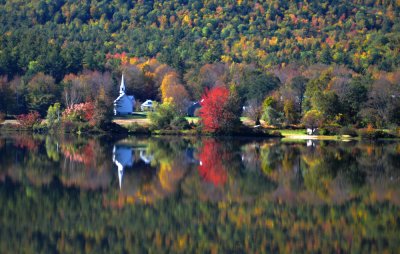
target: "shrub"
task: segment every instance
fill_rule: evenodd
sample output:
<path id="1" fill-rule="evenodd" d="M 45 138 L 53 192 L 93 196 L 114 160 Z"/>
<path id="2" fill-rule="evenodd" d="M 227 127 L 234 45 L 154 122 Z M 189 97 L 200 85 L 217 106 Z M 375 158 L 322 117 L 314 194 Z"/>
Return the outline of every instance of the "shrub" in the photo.
<path id="1" fill-rule="evenodd" d="M 66 120 L 62 122 L 62 126 L 63 130 L 67 133 L 70 133 L 75 132 L 76 128 L 76 124 L 73 122 L 69 120 Z"/>
<path id="2" fill-rule="evenodd" d="M 96 99 L 95 103 L 94 104 L 93 113 L 91 118 L 89 121 L 92 126 L 98 127 L 103 129 L 110 125 L 112 121 L 113 112 L 112 111 L 112 101 L 108 100 L 106 95 L 104 89 L 101 89 L 99 95 Z"/>
<path id="3" fill-rule="evenodd" d="M 316 110 L 311 110 L 307 112 L 306 112 L 304 116 L 303 117 L 302 122 L 306 128 L 316 129 L 317 127 L 321 127 L 322 123 L 323 125 L 324 119 L 323 115 L 320 111 Z"/>
<path id="4" fill-rule="evenodd" d="M 35 124 L 39 124 L 41 121 L 40 115 L 37 111 L 33 111 L 27 114 L 23 114 L 19 115 L 16 117 L 20 124 L 22 126 L 26 128 L 32 128 Z"/>
<path id="5" fill-rule="evenodd" d="M 62 115 L 63 121 L 67 121 L 67 120 L 71 121 L 86 122 L 90 121 L 93 119 L 94 111 L 95 106 L 93 102 L 87 102 L 85 103 L 75 104 L 68 108 L 63 111 Z"/>
<path id="6" fill-rule="evenodd" d="M 149 113 L 149 118 L 152 126 L 150 127 L 153 129 L 164 129 L 169 128 L 171 122 L 176 116 L 176 112 L 173 104 L 171 100 L 165 100 L 162 104 L 156 105 L 156 111 L 154 112 Z"/>
<path id="7" fill-rule="evenodd" d="M 133 123 L 129 125 L 125 128 L 127 128 L 129 133 L 140 134 L 149 134 L 150 132 L 148 128 L 138 124 L 139 123 Z"/>
<path id="8" fill-rule="evenodd" d="M 280 132 L 276 130 L 275 130 L 271 132 L 271 135 L 275 137 L 283 137 L 281 132 Z"/>
<path id="9" fill-rule="evenodd" d="M 44 133 L 47 132 L 48 129 L 46 124 L 45 124 L 39 123 L 41 124 L 34 124 L 32 128 L 34 132 L 40 133 Z"/>
<path id="10" fill-rule="evenodd" d="M 171 128 L 177 130 L 186 130 L 191 128 L 191 127 L 188 121 L 187 121 L 185 117 L 176 117 L 171 121 L 170 126 Z"/>
<path id="11" fill-rule="evenodd" d="M 393 126 L 390 126 L 389 133 L 394 136 L 399 137 L 400 137 L 400 127 L 395 125 L 391 125 Z"/>
<path id="12" fill-rule="evenodd" d="M 336 124 L 332 124 L 328 125 L 324 125 L 323 128 L 320 129 L 319 134 L 322 135 L 338 135 L 340 134 L 341 126 Z"/>
<path id="13" fill-rule="evenodd" d="M 262 116 L 262 119 L 268 123 L 270 125 L 280 128 L 282 125 L 284 116 L 282 112 L 277 111 L 277 110 L 270 106 L 269 106 L 267 107 L 266 107 Z"/>
<path id="14" fill-rule="evenodd" d="M 1 124 L 5 121 L 5 117 L 6 115 L 2 112 L 0 112 L 0 124 Z"/>
<path id="15" fill-rule="evenodd" d="M 363 129 L 360 129 L 359 132 L 359 136 L 360 134 L 361 138 L 368 139 L 372 139 L 389 138 L 395 138 L 396 136 L 390 133 L 382 131 L 383 130 L 377 130 L 372 127 L 372 125 L 368 125 L 368 127 Z"/>
<path id="16" fill-rule="evenodd" d="M 62 128 L 64 132 L 69 133 L 80 133 L 88 131 L 90 128 L 91 130 L 89 123 L 85 122 L 76 122 L 67 120 L 62 122 Z"/>
<path id="17" fill-rule="evenodd" d="M 49 107 L 47 112 L 47 116 L 46 117 L 47 123 L 50 128 L 59 123 L 60 117 L 60 103 L 55 103 L 54 105 L 50 106 Z"/>
<path id="18" fill-rule="evenodd" d="M 358 136 L 357 130 L 351 127 L 344 127 L 340 129 L 339 133 L 342 135 L 348 135 L 352 137 L 354 137 Z"/>

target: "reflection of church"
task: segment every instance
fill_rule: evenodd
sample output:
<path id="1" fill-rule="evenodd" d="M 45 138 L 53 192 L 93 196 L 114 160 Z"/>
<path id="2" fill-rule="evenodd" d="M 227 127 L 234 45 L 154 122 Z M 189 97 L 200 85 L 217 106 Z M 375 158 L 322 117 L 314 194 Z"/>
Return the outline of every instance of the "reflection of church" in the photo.
<path id="1" fill-rule="evenodd" d="M 121 189 L 123 179 L 124 169 L 127 167 L 133 167 L 134 163 L 139 163 L 137 162 L 141 161 L 145 164 L 150 164 L 153 159 L 153 156 L 146 153 L 146 149 L 141 147 L 136 148 L 134 147 L 123 145 L 115 145 L 113 149 L 113 160 L 114 164 L 116 164 L 118 168 L 118 174 L 119 186 Z M 138 153 L 138 156 L 135 155 Z"/>

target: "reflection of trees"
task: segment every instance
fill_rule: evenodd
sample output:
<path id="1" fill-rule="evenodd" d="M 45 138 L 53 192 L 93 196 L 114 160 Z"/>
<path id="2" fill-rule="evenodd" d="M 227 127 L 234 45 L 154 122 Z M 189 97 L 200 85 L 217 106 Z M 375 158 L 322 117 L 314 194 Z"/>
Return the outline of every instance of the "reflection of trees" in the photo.
<path id="1" fill-rule="evenodd" d="M 328 144 L 326 145 L 321 145 L 314 149 L 308 149 L 304 152 L 302 157 L 305 165 L 303 173 L 305 184 L 308 190 L 312 191 L 318 195 L 322 199 L 327 200 L 348 199 L 352 197 L 349 193 L 356 192 L 364 186 L 366 174 L 358 166 L 354 151 L 353 153 L 344 147 L 337 146 L 337 145 Z"/>
<path id="2" fill-rule="evenodd" d="M 196 172 L 191 172 L 185 179 L 182 185 L 183 194 L 191 198 L 196 198 L 206 201 L 216 201 L 223 202 L 228 201 L 243 202 L 253 200 L 261 194 L 276 188 L 275 184 L 262 175 L 257 163 L 253 163 L 252 159 L 260 156 L 255 152 L 257 145 L 244 140 L 220 139 L 216 140 L 210 138 L 205 140 L 198 150 L 199 165 Z"/>
<path id="3" fill-rule="evenodd" d="M 363 144 L 330 142 L 317 144 L 315 147 L 307 147 L 299 143 L 287 144 L 269 142 L 265 142 L 254 145 L 247 145 L 244 150 L 244 167 L 255 168 L 259 167 L 266 176 L 272 181 L 276 183 L 279 187 L 268 197 L 281 199 L 289 201 L 299 201 L 304 200 L 313 201 L 322 200 L 332 202 L 343 202 L 352 198 L 358 195 L 362 192 L 368 193 L 368 187 L 366 183 L 380 178 L 370 175 L 374 172 L 378 174 L 387 183 L 381 185 L 389 184 L 394 175 L 398 174 L 396 168 L 398 161 L 396 146 L 382 146 L 376 143 L 373 147 L 365 148 Z M 252 160 L 259 158 L 258 163 Z M 385 194 L 389 191 L 385 189 Z"/>
<path id="4" fill-rule="evenodd" d="M 40 141 L 29 135 L 25 135 L 24 134 L 20 135 L 17 135 L 13 136 L 14 145 L 19 148 L 23 149 L 27 149 L 30 152 L 36 152 L 37 149 L 40 143 Z"/>
<path id="5" fill-rule="evenodd" d="M 100 140 L 90 139 L 78 139 L 74 137 L 54 137 L 38 135 L 33 136 L 22 134 L 9 137 L 11 147 L 5 151 L 0 151 L 0 167 L 4 169 L 3 178 L 7 175 L 15 181 L 23 182 L 28 181 L 36 185 L 48 184 L 55 178 L 59 178 L 64 185 L 71 185 L 83 188 L 89 188 L 93 189 L 102 188 L 107 188 L 111 179 L 110 171 L 111 167 L 110 157 L 105 150 L 108 147 L 103 145 Z M 91 149 L 90 154 L 86 151 Z M 64 151 L 60 146 L 64 146 Z M 83 159 L 84 155 L 88 157 Z"/>
<path id="6" fill-rule="evenodd" d="M 240 147 L 246 143 L 229 140 L 217 140 L 209 138 L 200 142 L 190 139 L 180 139 L 164 137 L 146 139 L 145 144 L 141 139 L 133 138 L 124 140 L 121 144 L 137 147 L 146 147 L 146 153 L 152 156 L 151 167 L 137 161 L 131 169 L 127 167 L 124 171 L 124 176 L 122 188 L 118 201 L 118 206 L 131 202 L 141 202 L 150 203 L 180 193 L 189 198 L 198 198 L 202 200 L 208 200 L 219 201 L 233 199 L 241 202 L 245 200 L 252 199 L 262 193 L 276 188 L 276 184 L 266 178 L 259 169 L 255 170 L 249 170 L 245 167 L 241 159 Z"/>
<path id="7" fill-rule="evenodd" d="M 27 181 L 37 185 L 48 184 L 51 180 L 53 174 L 50 169 L 54 165 L 47 160 L 47 156 L 41 153 L 42 148 L 43 136 L 37 135 L 32 135 L 21 133 L 15 134 L 17 135 L 11 134 L 7 137 L 8 141 L 4 151 L 0 151 L 0 164 L 3 169 L 3 178 L 7 176 L 16 181 L 24 182 Z"/>
<path id="8" fill-rule="evenodd" d="M 179 187 L 179 183 L 184 176 L 188 168 L 188 161 L 183 151 L 188 147 L 188 141 L 184 139 L 168 138 L 154 138 L 146 139 L 144 143 L 140 139 L 132 138 L 123 141 L 123 143 L 132 147 L 145 147 L 147 155 L 153 158 L 150 165 L 148 165 L 138 159 L 139 157 L 135 155 L 135 162 L 132 168 L 124 170 L 124 177 L 122 191 L 120 194 L 119 205 L 122 205 L 126 202 L 137 202 L 152 203 L 171 195 L 175 194 Z"/>
<path id="9" fill-rule="evenodd" d="M 100 139 L 95 139 L 66 137 L 62 137 L 60 141 L 61 151 L 63 158 L 60 162 L 61 171 L 59 175 L 61 181 L 64 185 L 71 186 L 78 186 L 85 189 L 100 189 L 98 188 L 108 189 L 111 181 L 111 170 L 112 166 L 111 155 L 111 147 L 104 141 Z"/>
<path id="10" fill-rule="evenodd" d="M 131 146 L 143 148 L 154 158 L 150 166 L 137 158 L 131 169 L 127 167 L 122 190 L 117 187 L 115 167 L 111 166 L 111 147 L 101 139 L 78 140 L 66 137 L 58 139 L 59 144 L 66 143 L 72 146 L 71 150 L 78 151 L 89 144 L 93 149 L 93 160 L 88 167 L 83 161 L 74 161 L 60 153 L 60 161 L 54 160 L 45 149 L 53 149 L 50 154 L 57 152 L 55 141 L 37 137 L 38 146 L 34 153 L 24 148 L 16 148 L 12 142 L 5 142 L 0 149 L 0 253 L 110 252 L 114 253 L 177 252 L 213 252 L 230 253 L 234 252 L 255 253 L 261 249 L 267 252 L 295 252 L 342 253 L 375 250 L 380 253 L 397 253 L 400 247 L 399 188 L 399 152 L 396 144 L 377 144 L 373 146 L 357 143 L 319 143 L 314 147 L 307 147 L 303 144 L 285 144 L 271 141 L 209 140 L 218 154 L 213 160 L 219 159 L 226 175 L 225 184 L 215 186 L 213 182 L 206 182 L 197 168 L 205 144 L 200 141 L 164 137 L 158 138 L 128 140 Z M 262 170 L 260 161 L 254 161 L 263 156 L 268 159 L 269 171 Z M 113 204 L 125 206 L 117 211 L 113 209 Z M 124 205 L 131 202 L 135 205 Z"/>
<path id="11" fill-rule="evenodd" d="M 281 150 L 281 145 L 267 144 L 262 147 L 261 157 L 260 155 L 261 164 L 261 168 L 265 174 L 269 174 L 276 170 L 281 163 L 283 159 L 282 157 L 284 154 Z"/>
<path id="12" fill-rule="evenodd" d="M 357 146 L 358 151 L 357 162 L 359 166 L 367 174 L 367 181 L 371 188 L 370 193 L 371 200 L 380 200 L 378 201 L 389 200 L 400 205 L 400 193 L 398 189 L 400 181 L 400 157 L 399 144 L 396 142 L 384 142 L 380 143 L 362 143 Z"/>
<path id="13" fill-rule="evenodd" d="M 73 162 L 76 162 L 85 164 L 85 166 L 89 167 L 93 163 L 94 163 L 93 157 L 94 151 L 94 140 L 79 142 L 69 140 L 65 140 L 61 145 L 61 150 L 65 158 Z"/>
<path id="14" fill-rule="evenodd" d="M 133 138 L 126 141 L 133 149 L 140 148 L 135 154 L 134 167 L 126 169 L 121 192 L 116 188 L 117 174 L 111 160 L 111 144 L 101 139 L 78 138 L 69 136 L 54 137 L 18 135 L 7 138 L 12 142 L 1 141 L 0 156 L 0 179 L 4 180 L 7 176 L 17 182 L 30 182 L 37 186 L 49 184 L 57 177 L 64 186 L 73 186 L 84 189 L 111 189 L 113 194 L 118 194 L 124 203 L 137 201 L 149 203 L 176 196 L 212 201 L 242 201 L 255 199 L 262 196 L 266 199 L 292 202 L 325 202 L 342 203 L 359 196 L 368 197 L 374 202 L 378 200 L 387 200 L 400 203 L 397 186 L 400 180 L 400 168 L 399 145 L 395 143 L 348 143 L 332 142 L 318 143 L 312 148 L 300 143 L 290 143 L 286 144 L 271 140 L 259 141 L 224 139 L 211 139 L 197 140 L 190 138 L 161 137 L 153 138 Z M 152 163 L 142 158 L 145 153 Z"/>
<path id="15" fill-rule="evenodd" d="M 200 175 L 205 181 L 213 183 L 215 187 L 216 186 L 225 185 L 227 178 L 227 171 L 224 165 L 224 161 L 229 160 L 229 156 L 222 148 L 223 145 L 219 143 L 213 139 L 207 139 L 203 141 L 203 145 L 199 152 L 199 156 L 200 164 L 198 170 Z"/>
<path id="16" fill-rule="evenodd" d="M 400 229 L 398 207 L 387 203 L 367 204 L 359 199 L 351 199 L 344 205 L 317 205 L 303 204 L 296 206 L 290 204 L 274 202 L 264 198 L 249 203 L 227 202 L 211 203 L 188 197 L 182 200 L 171 198 L 162 199 L 152 205 L 135 204 L 116 211 L 111 208 L 104 208 L 102 204 L 103 196 L 102 192 L 83 191 L 58 185 L 42 186 L 32 186 L 7 182 L 0 184 L 0 216 L 2 223 L 0 230 L 0 253 L 54 253 L 107 252 L 116 253 L 177 252 L 190 253 L 194 252 L 207 253 L 211 252 L 232 253 L 236 252 L 255 253 L 261 249 L 267 252 L 294 252 L 343 253 L 375 250 L 380 253 L 397 253 L 400 247 L 400 237 L 398 233 Z"/>
<path id="17" fill-rule="evenodd" d="M 49 136 L 46 137 L 45 145 L 48 158 L 54 161 L 58 161 L 60 160 L 60 156 L 59 145 L 58 141 L 54 139 Z"/>

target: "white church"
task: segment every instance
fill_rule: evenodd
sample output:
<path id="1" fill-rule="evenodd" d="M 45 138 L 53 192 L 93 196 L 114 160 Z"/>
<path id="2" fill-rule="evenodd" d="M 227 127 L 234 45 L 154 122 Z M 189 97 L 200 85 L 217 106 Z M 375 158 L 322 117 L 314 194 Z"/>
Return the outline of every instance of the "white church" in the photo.
<path id="1" fill-rule="evenodd" d="M 120 90 L 118 98 L 114 101 L 114 115 L 123 115 L 132 114 L 133 110 L 135 106 L 135 100 L 134 96 L 130 96 L 125 94 L 124 76 L 122 75 Z"/>

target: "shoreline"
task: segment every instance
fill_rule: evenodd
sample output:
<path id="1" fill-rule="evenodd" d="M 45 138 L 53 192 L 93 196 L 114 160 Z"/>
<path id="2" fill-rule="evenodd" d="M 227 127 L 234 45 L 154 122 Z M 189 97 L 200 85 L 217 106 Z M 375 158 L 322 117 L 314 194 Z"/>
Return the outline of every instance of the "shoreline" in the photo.
<path id="1" fill-rule="evenodd" d="M 266 134 L 254 134 L 236 133 L 224 134 L 200 133 L 196 131 L 190 131 L 180 130 L 176 131 L 166 130 L 159 130 L 147 133 L 135 132 L 113 132 L 103 131 L 83 132 L 79 133 L 58 131 L 56 132 L 51 132 L 47 131 L 41 132 L 25 129 L 6 129 L 0 128 L 0 134 L 15 133 L 41 134 L 44 135 L 48 134 L 53 135 L 53 134 L 60 135 L 64 134 L 82 136 L 106 136 L 110 137 L 139 136 L 146 136 L 150 137 L 165 136 L 178 137 L 221 138 L 227 137 L 230 138 L 249 138 L 272 139 L 279 139 L 283 142 L 300 141 L 306 141 L 310 140 L 317 141 L 337 141 L 341 142 L 362 141 L 393 141 L 400 142 L 400 137 L 392 138 L 378 138 L 370 139 L 372 138 L 353 137 L 346 135 L 341 136 L 327 135 L 311 135 L 287 134 L 279 136 L 277 135 L 265 133 Z"/>
<path id="2" fill-rule="evenodd" d="M 69 134 L 81 136 L 89 135 L 96 136 L 132 136 L 173 136 L 208 137 L 233 137 L 256 138 L 278 138 L 284 141 L 302 141 L 306 140 L 333 141 L 340 141 L 345 142 L 367 140 L 389 140 L 400 141 L 400 136 L 391 133 L 389 136 L 361 136 L 360 134 L 355 136 L 335 134 L 337 135 L 311 135 L 305 134 L 305 130 L 301 129 L 269 129 L 267 128 L 257 129 L 244 125 L 243 129 L 227 133 L 214 133 L 202 131 L 199 129 L 191 129 L 187 130 L 181 129 L 174 130 L 170 129 L 156 130 L 151 130 L 147 124 L 143 125 L 136 123 L 134 128 L 130 128 L 131 126 L 125 122 L 126 123 L 119 123 L 114 120 L 112 124 L 108 126 L 106 130 L 102 130 L 97 128 L 88 128 L 81 130 L 66 131 L 60 128 L 50 129 L 44 124 L 39 125 L 33 128 L 32 129 L 20 126 L 15 120 L 6 120 L 5 122 L 0 124 L 0 133 L 17 133 L 19 132 L 37 134 Z M 358 129 L 355 131 L 360 131 L 363 129 Z M 375 130 L 379 132 L 383 130 Z"/>

